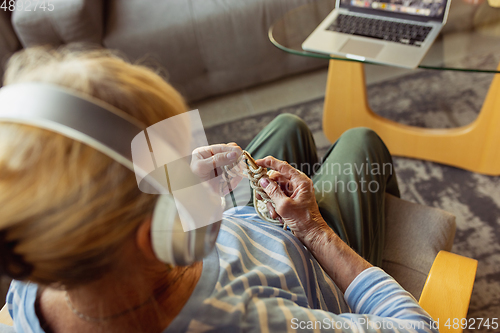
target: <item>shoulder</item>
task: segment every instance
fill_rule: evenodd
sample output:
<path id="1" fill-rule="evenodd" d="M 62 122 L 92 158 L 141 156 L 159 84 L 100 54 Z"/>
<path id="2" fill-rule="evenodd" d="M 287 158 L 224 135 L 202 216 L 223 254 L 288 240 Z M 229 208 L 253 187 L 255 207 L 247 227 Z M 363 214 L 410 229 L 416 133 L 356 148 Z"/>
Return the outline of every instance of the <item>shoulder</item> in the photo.
<path id="1" fill-rule="evenodd" d="M 38 285 L 32 283 L 13 280 L 11 283 L 6 299 L 6 304 L 10 314 L 14 322 L 14 328 L 19 333 L 27 331 L 31 331 L 35 333 L 42 333 L 43 331 L 40 326 L 35 310 L 35 302 L 37 297 Z"/>
<path id="2" fill-rule="evenodd" d="M 22 301 L 34 294 L 35 298 L 38 288 L 36 284 L 14 280 L 12 280 L 6 298 L 6 303 L 8 307 L 10 312 L 13 307 L 19 307 Z"/>

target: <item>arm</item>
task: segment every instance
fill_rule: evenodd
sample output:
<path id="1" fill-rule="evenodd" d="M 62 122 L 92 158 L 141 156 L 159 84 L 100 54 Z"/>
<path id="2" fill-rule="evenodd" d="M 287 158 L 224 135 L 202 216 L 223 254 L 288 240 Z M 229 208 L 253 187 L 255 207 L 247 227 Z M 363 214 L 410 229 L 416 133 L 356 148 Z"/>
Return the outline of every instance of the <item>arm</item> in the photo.
<path id="1" fill-rule="evenodd" d="M 344 294 L 344 297 L 353 313 L 334 314 L 323 310 L 305 309 L 283 300 L 280 306 L 281 312 L 289 314 L 289 318 L 295 319 L 291 328 L 303 330 L 300 321 L 307 328 L 307 323 L 318 321 L 322 323 L 320 330 L 329 331 L 336 325 L 343 332 L 437 332 L 431 317 L 420 307 L 411 295 L 407 292 L 391 277 L 379 268 L 373 267 L 342 241 L 328 225 L 321 216 L 315 199 L 312 181 L 305 175 L 284 162 L 271 157 L 256 161 L 260 165 L 278 171 L 268 179 L 261 179 L 261 184 L 265 191 L 273 200 L 277 209 L 270 212 L 273 218 L 279 217 L 288 225 L 298 239 L 305 245 Z"/>
<path id="2" fill-rule="evenodd" d="M 302 239 L 300 239 L 313 255 L 327 273 L 337 285 L 343 293 L 357 276 L 366 269 L 373 266 L 360 256 L 338 237 L 332 229 L 327 226 L 328 229 L 322 229 L 315 232 L 311 233 Z M 342 269 L 337 268 L 342 267 Z"/>
<path id="3" fill-rule="evenodd" d="M 364 271 L 354 280 L 345 293 L 345 299 L 354 313 L 346 312 L 339 314 L 317 309 L 312 309 L 300 306 L 291 300 L 277 297 L 255 298 L 251 299 L 245 318 L 253 324 L 248 326 L 253 328 L 255 332 L 267 331 L 272 332 L 283 332 L 291 329 L 303 332 L 379 333 L 437 333 L 437 324 L 418 306 L 413 298 L 406 292 L 389 276 L 379 268 L 373 267 Z M 264 322 L 258 319 L 264 317 L 264 311 L 268 312 Z M 261 325 L 254 325 L 257 321 Z"/>

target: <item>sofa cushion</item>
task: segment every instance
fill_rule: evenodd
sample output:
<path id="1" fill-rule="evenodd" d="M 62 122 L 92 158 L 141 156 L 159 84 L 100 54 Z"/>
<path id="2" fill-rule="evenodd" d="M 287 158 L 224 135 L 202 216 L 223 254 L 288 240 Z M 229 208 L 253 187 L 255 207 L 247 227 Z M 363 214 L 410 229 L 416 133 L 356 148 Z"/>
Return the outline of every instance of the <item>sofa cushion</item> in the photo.
<path id="1" fill-rule="evenodd" d="M 154 65 L 167 69 L 169 81 L 186 97 L 192 101 L 211 95 L 232 91 L 277 78 L 288 74 L 328 65 L 326 61 L 291 55 L 274 47 L 268 38 L 268 28 L 288 11 L 314 0 L 233 0 L 229 1 L 211 0 L 171 0 L 167 1 L 147 0 L 110 0 L 106 5 L 106 33 L 103 44 L 108 48 L 120 50 L 133 61 L 146 59 Z"/>
<path id="2" fill-rule="evenodd" d="M 47 7 L 44 11 L 39 9 L 34 11 L 16 10 L 13 15 L 12 23 L 21 42 L 24 47 L 36 45 L 50 44 L 56 46 L 64 43 L 79 42 L 85 42 L 101 44 L 103 32 L 103 5 L 102 0 L 51 0 L 50 2 L 55 7 L 51 12 Z"/>
<path id="3" fill-rule="evenodd" d="M 418 300 L 430 269 L 435 258 L 439 251 L 443 250 L 450 251 L 453 243 L 455 232 L 455 216 L 442 210 L 405 201 L 390 195 L 386 195 L 385 213 L 386 219 L 386 236 L 383 257 L 382 268 L 395 279 Z"/>
<path id="4" fill-rule="evenodd" d="M 0 10 L 0 77 L 3 76 L 3 72 L 5 69 L 5 65 L 8 59 L 12 53 L 16 51 L 20 48 L 20 44 L 11 24 L 10 16 L 8 12 Z"/>

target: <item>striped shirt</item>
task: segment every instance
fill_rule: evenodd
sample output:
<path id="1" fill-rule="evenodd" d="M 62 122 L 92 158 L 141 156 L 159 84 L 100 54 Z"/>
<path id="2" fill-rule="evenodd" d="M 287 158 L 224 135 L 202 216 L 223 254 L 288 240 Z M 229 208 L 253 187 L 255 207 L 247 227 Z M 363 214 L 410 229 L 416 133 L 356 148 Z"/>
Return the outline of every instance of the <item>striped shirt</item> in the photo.
<path id="1" fill-rule="evenodd" d="M 380 333 L 395 332 L 439 332 L 432 328 L 432 319 L 417 303 L 412 296 L 380 268 L 369 268 L 358 275 L 343 294 L 301 242 L 288 231 L 260 220 L 252 207 L 239 207 L 226 212 L 214 251 L 204 260 L 202 274 L 189 300 L 179 314 L 164 332 L 295 332 L 376 332 Z M 34 308 L 37 286 L 16 281 L 11 286 L 7 298 L 8 308 L 14 320 L 16 332 L 42 333 Z"/>

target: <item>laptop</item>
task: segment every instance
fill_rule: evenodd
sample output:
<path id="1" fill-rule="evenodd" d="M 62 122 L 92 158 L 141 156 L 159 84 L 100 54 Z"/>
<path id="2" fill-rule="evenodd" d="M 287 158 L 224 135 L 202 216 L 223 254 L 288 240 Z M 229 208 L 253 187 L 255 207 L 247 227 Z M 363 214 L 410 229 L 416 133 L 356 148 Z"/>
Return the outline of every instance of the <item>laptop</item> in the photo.
<path id="1" fill-rule="evenodd" d="M 438 35 L 447 18 L 451 0 L 336 0 L 336 7 L 301 45 L 304 50 L 342 56 L 352 59 L 409 68 L 416 68 Z"/>

